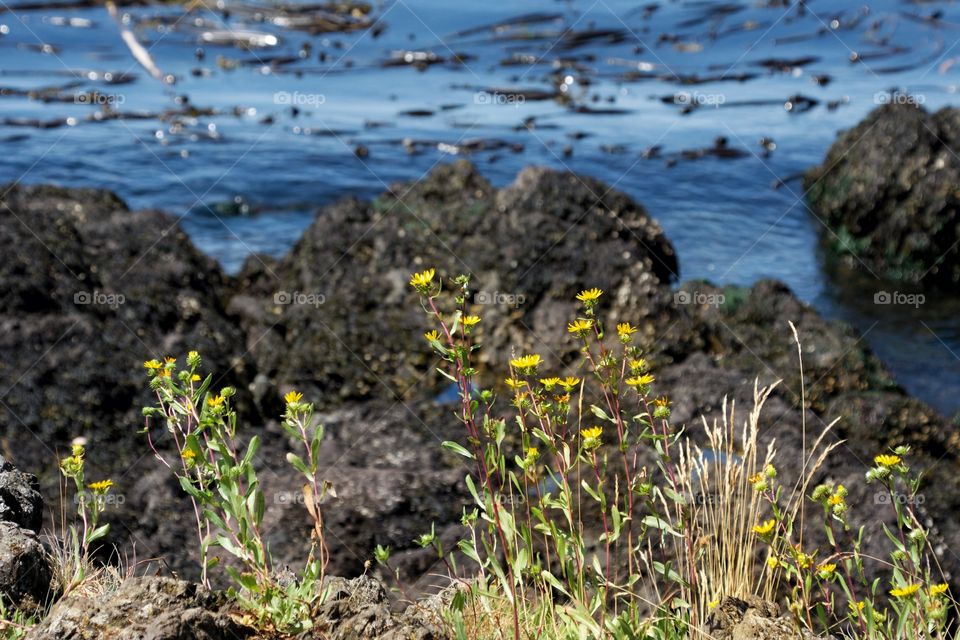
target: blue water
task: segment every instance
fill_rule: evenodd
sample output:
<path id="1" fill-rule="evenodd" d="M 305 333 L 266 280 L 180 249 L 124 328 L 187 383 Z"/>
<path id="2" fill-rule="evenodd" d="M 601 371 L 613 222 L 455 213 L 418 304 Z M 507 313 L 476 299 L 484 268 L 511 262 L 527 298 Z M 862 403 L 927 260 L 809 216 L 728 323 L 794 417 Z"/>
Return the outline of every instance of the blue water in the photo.
<path id="1" fill-rule="evenodd" d="M 907 388 L 948 415 L 960 410 L 960 299 L 956 294 L 931 296 L 921 308 L 873 304 L 878 283 L 833 282 L 825 273 L 818 249 L 819 222 L 804 206 L 798 180 L 776 190 L 771 184 L 819 163 L 838 130 L 857 124 L 893 87 L 908 92 L 931 109 L 957 102 L 960 6 L 946 2 L 806 2 L 806 10 L 747 1 L 664 2 L 647 18 L 640 3 L 617 0 L 530 0 L 520 3 L 397 0 L 374 6 L 383 30 L 311 35 L 253 19 L 243 3 L 224 0 L 230 14 L 198 8 L 186 16 L 178 6 L 120 9 L 162 72 L 177 77 L 173 87 L 152 78 L 131 58 L 105 8 L 0 12 L 0 88 L 35 89 L 81 82 L 63 94 L 96 88 L 122 112 L 155 112 L 179 108 L 178 97 L 219 113 L 192 118 L 87 122 L 97 105 L 37 101 L 21 96 L 0 96 L 0 118 L 77 119 L 74 125 L 48 129 L 0 125 L 0 140 L 9 151 L 0 157 L 0 180 L 108 187 L 137 207 L 161 208 L 178 215 L 198 246 L 235 271 L 252 251 L 280 255 L 295 242 L 319 206 L 343 195 L 373 196 L 393 181 L 419 178 L 437 164 L 465 154 L 455 146 L 469 140 L 501 141 L 519 147 L 479 151 L 469 155 L 495 184 L 506 185 L 525 164 L 542 164 L 594 175 L 639 199 L 660 221 L 679 252 L 681 277 L 747 285 L 761 278 L 780 278 L 826 315 L 851 321 Z M 580 114 L 553 100 L 491 99 L 481 88 L 551 89 L 554 75 L 577 105 L 626 111 L 618 114 Z M 246 29 L 279 36 L 279 45 L 250 51 L 201 43 L 202 32 L 217 28 Z M 667 160 L 641 156 L 646 148 L 661 144 L 664 154 L 711 146 L 719 135 L 747 155 L 738 159 Z M 399 50 L 428 51 L 449 61 L 422 70 L 382 64 Z M 521 27 L 456 35 L 463 30 L 533 12 L 559 14 L 558 18 Z M 568 49 L 558 36 L 564 30 L 619 30 L 619 36 Z M 682 86 L 677 78 L 693 74 L 732 77 L 756 73 L 755 79 Z M 781 73 L 756 64 L 765 59 L 804 59 L 816 60 Z M 216 205 L 239 197 L 250 205 L 250 215 L 226 217 Z M 702 105 L 688 115 L 660 98 L 686 91 L 678 100 Z M 783 106 L 796 93 L 819 101 L 810 111 Z M 130 84 L 105 85 L 101 72 L 136 75 Z M 270 68 L 272 57 L 299 55 L 307 42 L 311 47 L 298 62 Z M 624 80 L 624 72 L 648 69 L 658 78 Z M 932 24 L 908 17 L 942 11 L 942 22 Z M 63 26 L 58 18 L 90 20 L 89 28 Z M 704 21 L 695 20 L 720 6 L 731 10 Z M 851 52 L 866 53 L 867 62 L 850 64 Z M 412 109 L 434 111 L 428 118 L 403 114 Z M 775 148 L 765 155 L 760 138 L 772 138 Z M 402 140 L 422 141 L 411 155 Z M 370 154 L 361 160 L 353 151 L 361 144 Z M 457 53 L 471 56 L 464 63 L 449 62 Z M 0 8 L 17 6 L 13 0 L 0 0 Z M 828 74 L 825 87 L 812 79 Z M 770 103 L 733 106 L 746 100 Z M 512 55 L 522 63 L 503 66 Z M 519 126 L 534 117 L 534 128 Z"/>

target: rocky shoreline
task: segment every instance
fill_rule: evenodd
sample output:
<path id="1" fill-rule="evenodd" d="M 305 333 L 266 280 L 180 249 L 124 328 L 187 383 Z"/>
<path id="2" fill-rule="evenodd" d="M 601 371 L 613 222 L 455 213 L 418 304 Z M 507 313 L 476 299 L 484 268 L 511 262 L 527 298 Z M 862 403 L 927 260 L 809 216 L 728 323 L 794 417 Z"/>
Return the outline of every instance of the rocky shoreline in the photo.
<path id="1" fill-rule="evenodd" d="M 298 483 L 285 472 L 285 437 L 277 422 L 284 393 L 295 387 L 318 406 L 328 430 L 320 464 L 337 493 L 325 506 L 332 554 L 330 573 L 353 579 L 366 573 L 375 544 L 390 545 L 402 579 L 422 594 L 437 592 L 436 557 L 412 541 L 434 523 L 447 547 L 459 536 L 461 509 L 467 502 L 461 463 L 439 443 L 460 436 L 444 402 L 445 387 L 423 342 L 423 318 L 410 297 L 406 281 L 413 270 L 435 265 L 441 273 L 471 273 L 485 357 L 479 364 L 491 384 L 502 378 L 511 349 L 538 351 L 558 374 L 568 374 L 577 349 L 566 330 L 573 295 L 594 285 L 608 292 L 608 320 L 633 322 L 657 375 L 657 391 L 672 398 L 674 420 L 696 432 L 700 416 L 717 417 L 724 396 L 749 408 L 754 382 L 784 381 L 767 405 L 764 438 L 787 454 L 801 450 L 803 421 L 814 432 L 839 417 L 832 437 L 845 441 L 822 475 L 851 487 L 852 520 L 868 523 L 868 538 L 882 543 L 876 496 L 861 481 L 874 455 L 894 445 L 910 444 L 914 468 L 926 468 L 923 511 L 936 518 L 939 558 L 952 581 L 960 574 L 960 499 L 955 428 L 930 408 L 907 395 L 848 325 L 825 320 L 777 281 L 744 288 L 677 281 L 680 268 L 672 245 L 643 206 L 596 180 L 538 168 L 525 169 L 507 188 L 496 189 L 468 162 L 439 167 L 420 182 L 396 185 L 371 203 L 348 199 L 323 208 L 295 248 L 281 260 L 254 255 L 234 278 L 195 249 L 173 218 L 155 211 L 132 212 L 110 192 L 14 185 L 0 198 L 0 232 L 8 254 L 0 266 L 3 305 L 0 309 L 0 455 L 41 477 L 29 490 L 58 496 L 57 459 L 77 436 L 86 439 L 91 474 L 112 478 L 122 499 L 107 514 L 113 529 L 105 547 L 133 550 L 167 575 L 197 579 L 197 559 L 183 544 L 193 536 L 179 489 L 157 466 L 143 440 L 141 407 L 151 402 L 140 364 L 149 357 L 198 349 L 221 385 L 235 385 L 243 429 L 264 439 L 257 461 L 269 500 L 266 519 L 277 561 L 295 563 L 307 550 L 310 521 L 294 500 Z M 217 630 L 231 623 L 208 613 L 214 602 L 186 582 L 125 583 L 121 598 L 139 602 L 145 588 L 162 602 L 178 603 L 165 638 L 218 637 L 189 635 L 183 621 L 194 611 Z M 26 542 L 39 530 L 36 512 L 15 501 L 0 516 Z M 35 638 L 79 637 L 67 630 L 76 602 L 57 605 L 64 613 L 33 631 Z M 788 320 L 795 324 L 803 344 L 806 407 L 800 407 L 799 363 Z M 38 596 L 31 586 L 45 576 L 9 577 L 3 565 L 0 578 L 24 586 L 22 596 Z M 788 483 L 800 475 L 800 456 L 787 455 L 782 473 Z M 390 616 L 390 606 L 384 593 L 370 600 Z"/>

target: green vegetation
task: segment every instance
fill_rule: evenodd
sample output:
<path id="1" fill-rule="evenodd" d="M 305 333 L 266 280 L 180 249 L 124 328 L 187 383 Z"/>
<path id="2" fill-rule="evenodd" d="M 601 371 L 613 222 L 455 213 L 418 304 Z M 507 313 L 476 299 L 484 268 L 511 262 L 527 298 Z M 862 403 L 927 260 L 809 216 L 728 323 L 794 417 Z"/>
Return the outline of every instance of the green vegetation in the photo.
<path id="1" fill-rule="evenodd" d="M 311 551 L 295 580 L 279 580 L 262 528 L 266 502 L 253 462 L 261 441 L 255 436 L 244 446 L 237 436 L 237 416 L 229 401 L 236 391 L 229 387 L 211 392 L 212 375 L 200 378 L 201 357 L 196 351 L 188 353 L 186 367 L 178 370 L 176 358 L 144 362 L 157 402 L 156 406 L 143 409 L 146 416 L 160 421 L 173 441 L 178 459 L 170 463 L 156 448 L 149 426 L 145 431 L 156 458 L 178 478 L 181 487 L 192 502 L 201 557 L 202 581 L 209 586 L 208 571 L 221 561 L 212 551 L 220 548 L 236 561 L 225 568 L 234 583 L 229 592 L 249 615 L 248 622 L 264 630 L 295 634 L 311 628 L 311 607 L 322 598 L 321 586 L 328 561 L 319 502 L 327 488 L 318 478 L 317 459 L 324 430 L 313 422 L 313 405 L 303 402 L 300 393 L 288 392 L 282 423 L 287 433 L 304 446 L 306 459 L 291 451 L 286 458 L 295 470 L 305 477 L 304 503 L 314 523 Z"/>
<path id="2" fill-rule="evenodd" d="M 864 527 L 849 521 L 848 488 L 836 483 L 812 484 L 840 442 L 829 437 L 833 424 L 809 440 L 803 424 L 800 477 L 787 482 L 780 475 L 775 444 L 761 445 L 761 410 L 775 387 L 755 388 L 752 410 L 741 420 L 733 403 L 723 402 L 721 419 L 683 430 L 671 424 L 671 401 L 655 393 L 657 380 L 633 339 L 637 329 L 627 322 L 608 329 L 601 313 L 603 290 L 590 288 L 577 295 L 580 311 L 566 327 L 582 349 L 575 376 L 551 374 L 541 354 L 513 355 L 502 384 L 485 389 L 476 366 L 476 328 L 483 319 L 468 312 L 469 278 L 457 276 L 446 291 L 431 268 L 410 278 L 431 326 L 423 336 L 443 365 L 437 371 L 459 389 L 454 415 L 463 426 L 463 439 L 442 446 L 467 461 L 465 482 L 473 501 L 462 515 L 463 537 L 454 548 L 445 548 L 433 528 L 415 542 L 434 551 L 454 584 L 453 598 L 443 614 L 452 637 L 465 640 L 503 638 L 595 638 L 669 640 L 709 638 L 714 612 L 729 597 L 784 603 L 793 630 L 860 640 L 908 640 L 951 637 L 947 628 L 957 609 L 932 553 L 929 531 L 915 511 L 921 479 L 908 467 L 906 446 L 878 454 L 865 478 L 895 515 L 895 526 L 883 528 L 890 546 L 887 558 L 864 553 Z M 247 623 L 269 638 L 289 638 L 311 629 L 317 605 L 323 602 L 328 556 L 320 503 L 329 490 L 319 465 L 324 430 L 298 391 L 286 393 L 281 425 L 298 449 L 285 457 L 303 485 L 302 498 L 313 523 L 311 549 L 295 578 L 278 576 L 263 527 L 266 501 L 254 464 L 260 439 L 240 439 L 230 386 L 213 391 L 213 375 L 201 376 L 201 355 L 190 351 L 182 368 L 174 357 L 144 362 L 156 403 L 144 409 L 146 438 L 156 459 L 175 476 L 193 507 L 203 584 L 211 585 L 210 572 L 222 566 L 234 585 L 228 591 Z M 77 514 L 54 564 L 60 591 L 104 592 L 94 584 L 116 584 L 122 572 L 94 567 L 90 545 L 106 536 L 109 526 L 99 523 L 114 483 L 85 481 L 85 449 L 78 443 L 59 469 L 76 487 Z M 0 636 L 21 638 L 34 620 L 25 612 L 0 607 Z M 390 570 L 390 549 L 378 545 L 372 557 Z M 174 446 L 160 451 L 158 435 Z"/>
<path id="3" fill-rule="evenodd" d="M 944 637 L 947 614 L 955 605 L 939 577 L 924 525 L 912 508 L 920 482 L 905 464 L 906 448 L 878 456 L 865 481 L 880 484 L 896 514 L 896 529 L 884 529 L 893 547 L 888 559 L 866 558 L 860 550 L 864 531 L 847 522 L 846 489 L 839 485 L 809 486 L 837 444 L 826 445 L 829 426 L 807 448 L 804 424 L 803 476 L 788 487 L 779 483 L 774 447 L 759 451 L 760 411 L 772 389 L 755 389 L 755 406 L 741 427 L 736 427 L 734 406 L 725 404 L 723 421 L 703 425 L 706 444 L 670 424 L 670 400 L 654 396 L 655 379 L 633 340 L 634 327 L 624 322 L 608 333 L 600 313 L 602 290 L 589 288 L 577 296 L 582 312 L 571 320 L 567 330 L 582 344 L 581 378 L 551 376 L 538 353 L 511 358 L 505 384 L 513 395 L 508 416 L 497 415 L 494 391 L 482 388 L 472 361 L 478 348 L 472 330 L 482 319 L 468 314 L 469 280 L 463 275 L 452 280 L 452 291 L 445 293 L 432 268 L 410 278 L 433 327 L 424 337 L 446 365 L 439 371 L 459 387 L 458 418 L 464 424 L 464 440 L 443 445 L 469 460 L 474 470 L 466 479 L 475 503 L 462 520 L 468 531 L 457 551 L 473 562 L 458 579 L 468 586 L 455 601 L 449 617 L 458 637 L 659 638 L 706 638 L 710 612 L 725 596 L 785 599 L 797 628 L 855 638 L 907 639 Z M 804 537 L 808 508 L 819 504 L 826 546 Z M 869 560 L 890 575 L 888 584 L 869 580 L 863 566 Z"/>

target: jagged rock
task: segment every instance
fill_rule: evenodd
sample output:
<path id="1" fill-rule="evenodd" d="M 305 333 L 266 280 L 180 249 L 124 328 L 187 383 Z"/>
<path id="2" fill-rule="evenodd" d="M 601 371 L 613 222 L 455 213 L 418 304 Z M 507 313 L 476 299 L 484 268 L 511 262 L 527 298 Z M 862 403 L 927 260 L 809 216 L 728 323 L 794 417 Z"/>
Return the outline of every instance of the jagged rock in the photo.
<path id="1" fill-rule="evenodd" d="M 170 216 L 157 212 L 132 212 L 110 192 L 42 186 L 0 188 L 0 243 L 6 250 L 0 268 L 0 385 L 5 392 L 0 405 L 0 452 L 19 467 L 36 472 L 47 495 L 59 495 L 58 456 L 65 455 L 74 436 L 87 438 L 87 477 L 94 480 L 112 476 L 120 496 L 145 465 L 141 407 L 152 400 L 141 362 L 163 354 L 180 355 L 197 348 L 226 384 L 239 386 L 242 405 L 246 387 L 241 333 L 227 317 L 221 299 L 227 280 L 214 261 L 200 254 Z M 109 541 L 130 549 L 136 537 L 126 527 L 116 526 Z M 150 555 L 150 549 L 140 538 L 140 550 Z"/>
<path id="2" fill-rule="evenodd" d="M 328 591 L 327 599 L 315 610 L 315 627 L 308 635 L 318 640 L 443 640 L 449 637 L 440 618 L 440 607 L 449 601 L 449 597 L 453 593 L 446 592 L 412 605 L 399 615 L 392 615 L 384 584 L 365 575 L 352 580 L 334 577 L 327 580 L 325 587 Z"/>
<path id="3" fill-rule="evenodd" d="M 824 237 L 828 248 L 841 256 L 844 264 L 888 279 L 934 285 L 949 286 L 960 281 L 960 195 L 956 188 L 960 178 L 960 162 L 952 150 L 960 143 L 960 109 L 946 108 L 932 114 L 913 104 L 889 104 L 877 108 L 859 125 L 841 134 L 829 151 L 822 165 L 809 171 L 805 180 L 811 206 L 830 230 Z"/>
<path id="4" fill-rule="evenodd" d="M 191 583 L 170 578 L 137 577 L 124 580 L 115 592 L 99 596 L 70 595 L 57 603 L 45 619 L 28 633 L 27 640 L 239 640 L 253 636 L 253 630 L 242 624 L 231 613 L 230 607 L 222 593 L 211 592 Z"/>
<path id="5" fill-rule="evenodd" d="M 727 596 L 711 612 L 706 623 L 706 631 L 716 640 L 815 640 L 816 636 L 806 631 L 801 631 L 793 621 L 781 615 L 779 606 L 753 596 L 743 599 Z"/>
<path id="6" fill-rule="evenodd" d="M 440 384 L 432 372 L 432 356 L 422 348 L 426 320 L 407 282 L 412 271 L 434 266 L 445 276 L 471 274 L 472 308 L 485 317 L 478 334 L 487 348 L 481 359 L 545 341 L 562 354 L 576 354 L 576 346 L 565 338 L 571 300 L 580 289 L 595 285 L 607 290 L 617 309 L 656 310 L 650 299 L 664 294 L 678 270 L 674 250 L 656 222 L 636 202 L 596 180 L 541 168 L 524 169 L 513 184 L 497 191 L 466 161 L 437 168 L 421 182 L 397 185 L 370 204 L 349 199 L 324 208 L 293 251 L 275 265 L 249 259 L 242 278 L 246 285 L 229 307 L 243 318 L 260 371 L 330 404 L 371 396 L 404 398 Z"/>
<path id="7" fill-rule="evenodd" d="M 11 522 L 0 522 L 0 600 L 29 612 L 46 603 L 51 585 L 51 571 L 49 558 L 36 533 Z"/>
<path id="8" fill-rule="evenodd" d="M 39 490 L 39 484 L 35 476 L 17 470 L 0 455 L 0 522 L 11 522 L 34 532 L 39 532 L 42 523 L 43 513 L 43 500 Z"/>

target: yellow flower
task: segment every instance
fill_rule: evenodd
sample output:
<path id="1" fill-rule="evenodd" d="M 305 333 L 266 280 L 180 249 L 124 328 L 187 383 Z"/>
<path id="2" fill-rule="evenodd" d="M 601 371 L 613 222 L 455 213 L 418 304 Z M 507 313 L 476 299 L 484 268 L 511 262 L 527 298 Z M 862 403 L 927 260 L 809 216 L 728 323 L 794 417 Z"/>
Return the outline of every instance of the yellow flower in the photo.
<path id="1" fill-rule="evenodd" d="M 109 479 L 105 479 L 100 481 L 89 484 L 87 487 L 97 494 L 104 494 L 110 490 L 113 486 L 113 482 Z"/>
<path id="2" fill-rule="evenodd" d="M 154 372 L 163 367 L 161 363 L 155 359 L 150 360 L 146 361 L 142 365 L 149 371 Z"/>
<path id="3" fill-rule="evenodd" d="M 748 482 L 752 485 L 759 483 L 760 481 L 764 479 L 764 475 L 761 473 L 756 473 L 748 478 Z"/>
<path id="4" fill-rule="evenodd" d="M 941 584 L 932 585 L 929 590 L 929 594 L 932 596 L 938 596 L 943 594 L 948 591 L 948 584 L 944 583 L 939 583 Z"/>
<path id="5" fill-rule="evenodd" d="M 568 332 L 582 336 L 586 335 L 591 329 L 593 325 L 593 320 L 578 319 L 578 320 L 568 324 Z"/>
<path id="6" fill-rule="evenodd" d="M 915 583 L 890 590 L 890 595 L 896 598 L 906 598 L 914 595 L 921 587 L 921 585 Z"/>
<path id="7" fill-rule="evenodd" d="M 899 456 L 890 454 L 882 454 L 875 457 L 875 463 L 881 466 L 889 468 L 897 465 L 901 462 L 901 458 Z"/>
<path id="8" fill-rule="evenodd" d="M 835 493 L 829 497 L 827 501 L 830 506 L 835 506 L 840 505 L 844 503 L 844 497 L 840 495 Z"/>
<path id="9" fill-rule="evenodd" d="M 822 579 L 827 579 L 834 575 L 837 567 L 836 563 L 828 563 L 818 566 L 818 573 Z"/>
<path id="10" fill-rule="evenodd" d="M 617 332 L 620 338 L 624 339 L 628 338 L 638 330 L 629 323 L 619 323 L 617 326 Z"/>
<path id="11" fill-rule="evenodd" d="M 302 394 L 294 390 L 292 390 L 284 395 L 285 403 L 290 404 L 298 403 L 302 398 Z"/>
<path id="12" fill-rule="evenodd" d="M 201 376 L 197 374 L 193 374 L 191 377 L 191 381 L 194 382 L 198 382 L 201 380 Z"/>
<path id="13" fill-rule="evenodd" d="M 560 384 L 561 382 L 560 378 L 556 377 L 551 377 L 547 378 L 540 379 L 540 382 L 548 391 L 554 388 L 555 386 Z"/>
<path id="14" fill-rule="evenodd" d="M 225 399 L 222 395 L 218 395 L 208 399 L 208 405 L 215 408 L 223 405 Z"/>
<path id="15" fill-rule="evenodd" d="M 718 600 L 714 600 L 709 602 L 708 603 L 708 609 L 713 609 L 718 606 L 720 601 Z"/>
<path id="16" fill-rule="evenodd" d="M 776 524 L 774 519 L 770 519 L 763 523 L 753 527 L 753 532 L 760 536 L 764 536 L 770 534 L 773 530 Z"/>
<path id="17" fill-rule="evenodd" d="M 801 569 L 807 569 L 811 567 L 813 563 L 813 557 L 803 552 L 798 552 L 796 555 L 797 566 Z"/>
<path id="18" fill-rule="evenodd" d="M 438 341 L 441 335 L 436 330 L 432 330 L 423 334 L 425 339 L 429 342 Z"/>
<path id="19" fill-rule="evenodd" d="M 766 561 L 766 564 L 769 569 L 772 570 L 776 569 L 780 564 L 778 559 L 774 556 L 769 556 Z"/>
<path id="20" fill-rule="evenodd" d="M 169 356 L 164 358 L 165 364 L 168 365 L 172 365 L 176 363 L 176 358 L 170 357 Z"/>
<path id="21" fill-rule="evenodd" d="M 641 358 L 629 361 L 629 367 L 632 373 L 640 373 L 646 370 L 647 366 L 646 360 Z"/>
<path id="22" fill-rule="evenodd" d="M 464 316 L 461 321 L 465 327 L 471 327 L 479 323 L 481 320 L 480 316 L 474 315 Z"/>
<path id="23" fill-rule="evenodd" d="M 648 374 L 644 374 L 644 375 L 628 378 L 625 381 L 627 385 L 639 388 L 647 386 L 654 382 L 655 379 L 653 375 Z"/>
<path id="24" fill-rule="evenodd" d="M 415 273 L 411 276 L 410 285 L 419 291 L 425 291 L 429 289 L 435 275 L 435 269 L 432 268 L 420 273 Z"/>
<path id="25" fill-rule="evenodd" d="M 593 427 L 581 430 L 580 434 L 583 439 L 583 445 L 585 449 L 590 450 L 598 448 L 601 444 L 600 438 L 602 433 L 602 427 L 598 426 Z"/>
<path id="26" fill-rule="evenodd" d="M 603 295 L 603 291 L 598 288 L 593 288 L 591 289 L 581 291 L 576 297 L 577 300 L 589 304 L 593 303 Z"/>
<path id="27" fill-rule="evenodd" d="M 513 378 L 506 378 L 505 383 L 510 387 L 514 389 L 518 389 L 525 386 L 525 381 Z"/>
<path id="28" fill-rule="evenodd" d="M 560 385 L 568 392 L 580 384 L 581 379 L 571 376 L 570 376 L 560 381 Z"/>
<path id="29" fill-rule="evenodd" d="M 193 450 L 187 449 L 182 452 L 181 457 L 185 460 L 189 461 L 195 459 L 196 454 Z"/>
<path id="30" fill-rule="evenodd" d="M 192 350 L 188 352 L 188 359 L 192 360 L 198 358 L 199 354 L 197 350 Z"/>
<path id="31" fill-rule="evenodd" d="M 510 362 L 511 366 L 517 369 L 524 370 L 531 370 L 536 368 L 541 362 L 541 357 L 536 354 L 532 354 L 513 359 Z"/>
<path id="32" fill-rule="evenodd" d="M 602 427 L 598 426 L 593 427 L 581 430 L 581 436 L 585 439 L 595 439 L 600 437 L 602 433 Z"/>

